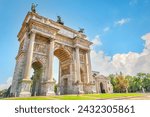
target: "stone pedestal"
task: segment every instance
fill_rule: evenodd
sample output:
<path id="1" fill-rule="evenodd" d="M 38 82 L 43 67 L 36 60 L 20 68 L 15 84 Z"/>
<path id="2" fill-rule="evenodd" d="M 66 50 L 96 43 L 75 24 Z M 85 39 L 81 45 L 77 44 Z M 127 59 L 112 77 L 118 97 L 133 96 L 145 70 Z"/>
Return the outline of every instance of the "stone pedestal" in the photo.
<path id="1" fill-rule="evenodd" d="M 32 81 L 28 79 L 23 79 L 21 82 L 21 88 L 20 92 L 19 97 L 27 97 L 31 96 L 30 87 L 31 89 L 31 83 Z"/>
<path id="2" fill-rule="evenodd" d="M 92 93 L 96 93 L 96 85 L 93 83 L 89 83 L 91 91 L 90 89 L 91 94 Z"/>
<path id="3" fill-rule="evenodd" d="M 55 83 L 55 81 L 47 81 L 45 85 L 46 85 L 46 90 L 45 88 L 46 92 L 46 96 L 53 95 L 55 95 L 54 89 Z"/>
<path id="4" fill-rule="evenodd" d="M 96 87 L 94 83 L 87 83 L 86 85 L 85 83 L 84 90 L 87 95 L 88 94 L 96 93 Z"/>
<path id="5" fill-rule="evenodd" d="M 80 94 L 84 94 L 83 87 L 83 83 L 79 83 L 78 86 L 78 93 Z"/>

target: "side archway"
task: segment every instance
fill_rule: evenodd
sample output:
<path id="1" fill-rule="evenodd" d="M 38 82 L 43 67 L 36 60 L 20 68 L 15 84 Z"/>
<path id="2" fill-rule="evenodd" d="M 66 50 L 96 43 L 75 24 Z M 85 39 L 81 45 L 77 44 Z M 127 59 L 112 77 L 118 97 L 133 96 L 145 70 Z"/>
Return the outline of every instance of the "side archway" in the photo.
<path id="1" fill-rule="evenodd" d="M 104 86 L 102 82 L 100 82 L 100 93 L 105 93 L 105 91 Z"/>
<path id="2" fill-rule="evenodd" d="M 36 61 L 32 63 L 33 72 L 31 78 L 32 82 L 31 85 L 31 95 L 33 96 L 37 96 L 41 94 L 41 85 L 42 77 L 43 67 L 41 62 L 37 61 Z"/>

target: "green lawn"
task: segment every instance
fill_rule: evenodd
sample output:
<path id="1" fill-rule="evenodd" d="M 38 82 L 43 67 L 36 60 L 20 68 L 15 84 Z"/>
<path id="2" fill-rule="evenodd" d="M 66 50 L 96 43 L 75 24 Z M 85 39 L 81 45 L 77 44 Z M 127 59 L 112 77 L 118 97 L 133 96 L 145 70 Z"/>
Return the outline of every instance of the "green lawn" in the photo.
<path id="1" fill-rule="evenodd" d="M 28 97 L 24 97 L 8 98 L 3 98 L 3 100 L 91 100 L 106 99 L 111 99 L 118 98 L 116 99 L 123 98 L 132 97 L 143 96 L 143 94 L 137 93 L 114 93 L 112 94 L 88 94 L 72 95 L 68 95 L 52 96 L 38 96 Z"/>

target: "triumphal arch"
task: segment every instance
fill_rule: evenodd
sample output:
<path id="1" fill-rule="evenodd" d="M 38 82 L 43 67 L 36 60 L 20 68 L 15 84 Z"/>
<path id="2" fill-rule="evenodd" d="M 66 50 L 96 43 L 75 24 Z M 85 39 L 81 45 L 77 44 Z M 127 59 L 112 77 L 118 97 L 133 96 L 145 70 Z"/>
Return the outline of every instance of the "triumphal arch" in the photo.
<path id="1" fill-rule="evenodd" d="M 91 70 L 90 49 L 91 42 L 87 40 L 86 35 L 84 34 L 82 29 L 79 31 L 74 30 L 64 25 L 65 24 L 61 21 L 61 17 L 58 17 L 57 21 L 54 21 L 45 17 L 41 16 L 34 11 L 27 13 L 25 18 L 20 31 L 18 34 L 18 40 L 20 44 L 19 50 L 16 59 L 16 65 L 12 84 L 11 91 L 11 96 L 20 96 L 43 95 L 54 95 L 54 88 L 55 82 L 53 74 L 54 62 L 54 56 L 59 59 L 59 72 L 58 89 L 61 94 L 68 94 L 89 93 L 94 93 L 96 89 L 93 83 L 93 79 Z M 32 67 L 34 70 L 34 74 L 30 77 Z"/>

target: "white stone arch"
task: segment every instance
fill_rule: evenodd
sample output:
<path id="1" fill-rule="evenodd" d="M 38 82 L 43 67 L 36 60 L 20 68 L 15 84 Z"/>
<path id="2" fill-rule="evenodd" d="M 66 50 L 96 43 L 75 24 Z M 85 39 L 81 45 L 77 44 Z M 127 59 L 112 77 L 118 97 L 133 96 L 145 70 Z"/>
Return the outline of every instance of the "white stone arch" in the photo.
<path id="1" fill-rule="evenodd" d="M 60 71 L 65 73 L 65 70 L 68 69 L 69 73 L 64 74 L 64 78 L 68 78 L 67 94 L 75 94 L 80 92 L 85 93 L 83 90 L 83 85 L 85 85 L 80 82 L 81 81 L 80 76 L 80 69 L 83 64 L 84 64 L 83 70 L 85 74 L 85 81 L 88 87 L 88 88 L 93 86 L 92 81 L 94 80 L 91 76 L 91 71 L 90 50 L 90 46 L 92 43 L 86 39 L 86 35 L 82 34 L 82 33 L 63 25 L 57 24 L 59 23 L 54 21 L 48 20 L 53 24 L 51 25 L 47 24 L 44 20 L 48 18 L 46 18 L 35 13 L 29 12 L 28 13 L 18 34 L 18 40 L 20 43 L 20 51 L 19 50 L 16 60 L 22 59 L 20 60 L 22 61 L 17 63 L 20 65 L 16 65 L 16 69 L 14 74 L 12 87 L 13 86 L 12 90 L 11 92 L 14 96 L 18 88 L 14 85 L 18 85 L 20 90 L 18 92 L 18 96 L 30 96 L 31 94 L 29 89 L 27 90 L 23 87 L 24 85 L 30 87 L 32 81 L 31 80 L 29 75 L 30 75 L 31 66 L 35 61 L 39 61 L 43 66 L 44 71 L 42 77 L 43 81 L 42 90 L 42 94 L 40 95 L 53 95 L 55 94 L 54 89 L 55 82 L 53 78 L 54 55 L 55 56 L 56 55 L 61 62 L 61 63 L 63 70 L 61 69 Z M 22 53 L 25 57 L 23 59 L 19 57 Z M 16 80 L 18 80 L 21 79 L 21 81 L 16 84 Z M 22 76 L 20 75 L 20 71 L 23 71 Z M 28 20 L 32 17 L 35 17 L 31 19 L 33 20 Z M 79 57 L 82 53 L 83 57 Z M 27 30 L 23 30 L 27 28 L 29 29 Z M 25 44 L 21 44 L 22 41 Z M 88 90 L 88 93 L 92 92 Z M 58 53 L 55 52 L 58 50 Z M 62 57 L 61 55 L 62 52 Z M 82 58 L 84 59 L 79 59 Z M 91 82 L 86 82 L 89 81 Z"/>
<path id="2" fill-rule="evenodd" d="M 38 61 L 42 64 L 43 68 L 46 67 L 46 61 L 47 63 L 46 58 L 46 57 L 41 55 L 35 54 L 34 54 L 32 62 L 33 63 L 37 61 Z"/>
<path id="3" fill-rule="evenodd" d="M 72 56 L 73 52 L 72 53 L 71 48 L 65 45 L 60 44 L 56 43 L 55 42 L 54 52 L 59 49 L 62 50 L 66 51 L 69 56 L 70 56 L 71 60 L 73 59 L 73 54 Z"/>
<path id="4" fill-rule="evenodd" d="M 63 59 L 67 60 L 72 60 L 72 54 L 71 54 L 69 50 L 68 52 L 68 49 L 61 47 L 60 47 L 56 49 L 55 48 L 54 55 L 62 62 L 61 60 L 63 60 L 61 57 L 61 56 L 66 57 L 68 57 Z"/>
<path id="5" fill-rule="evenodd" d="M 46 57 L 41 55 L 35 54 L 34 54 L 32 62 L 32 64 L 37 61 L 41 63 L 43 71 L 42 76 L 42 80 L 44 80 L 46 72 L 46 66 L 47 60 L 46 62 Z M 46 79 L 45 78 L 45 80 L 46 80 Z"/>

